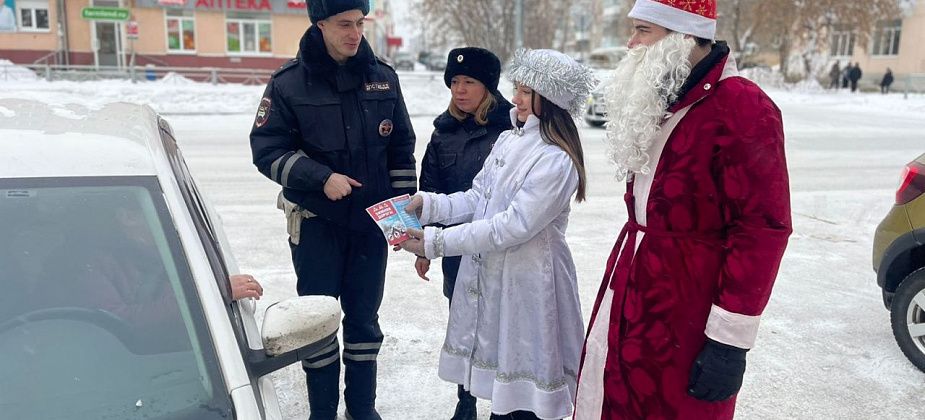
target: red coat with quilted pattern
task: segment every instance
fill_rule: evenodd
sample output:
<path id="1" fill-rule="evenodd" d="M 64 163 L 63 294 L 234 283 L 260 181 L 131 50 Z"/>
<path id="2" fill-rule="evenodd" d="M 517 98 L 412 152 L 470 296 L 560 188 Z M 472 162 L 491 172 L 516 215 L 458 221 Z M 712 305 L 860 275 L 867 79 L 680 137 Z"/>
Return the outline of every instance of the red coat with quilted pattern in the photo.
<path id="1" fill-rule="evenodd" d="M 665 418 L 672 419 L 721 419 L 734 417 L 735 398 L 714 403 L 697 400 L 687 395 L 690 367 L 705 342 L 705 326 L 713 304 L 735 314 L 759 316 L 767 304 L 791 230 L 789 184 L 784 152 L 784 138 L 781 113 L 768 96 L 752 82 L 737 76 L 721 79 L 726 62 L 723 58 L 670 112 L 693 105 L 673 130 L 660 157 L 646 206 L 647 222 L 645 227 L 627 223 L 627 247 L 614 247 L 607 269 L 617 274 L 605 277 L 591 320 L 593 324 L 607 287 L 613 289 L 604 369 L 602 413 L 603 419 Z M 633 256 L 633 243 L 638 228 L 646 233 Z"/>

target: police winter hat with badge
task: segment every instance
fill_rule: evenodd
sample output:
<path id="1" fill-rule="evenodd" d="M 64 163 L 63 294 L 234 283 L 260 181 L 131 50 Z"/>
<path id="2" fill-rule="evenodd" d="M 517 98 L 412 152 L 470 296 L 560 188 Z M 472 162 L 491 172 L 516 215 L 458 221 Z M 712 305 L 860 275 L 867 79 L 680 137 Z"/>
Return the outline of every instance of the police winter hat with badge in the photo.
<path id="1" fill-rule="evenodd" d="M 494 54 L 486 49 L 473 47 L 454 48 L 449 54 L 444 76 L 445 83 L 447 87 L 451 86 L 452 77 L 459 75 L 467 76 L 475 79 L 483 83 L 490 92 L 497 92 L 501 69 L 501 64 L 499 58 Z"/>
<path id="2" fill-rule="evenodd" d="M 310 19 L 313 23 L 323 20 L 335 15 L 351 10 L 360 10 L 364 16 L 368 14 L 370 8 L 368 0 L 309 0 L 307 2 Z"/>

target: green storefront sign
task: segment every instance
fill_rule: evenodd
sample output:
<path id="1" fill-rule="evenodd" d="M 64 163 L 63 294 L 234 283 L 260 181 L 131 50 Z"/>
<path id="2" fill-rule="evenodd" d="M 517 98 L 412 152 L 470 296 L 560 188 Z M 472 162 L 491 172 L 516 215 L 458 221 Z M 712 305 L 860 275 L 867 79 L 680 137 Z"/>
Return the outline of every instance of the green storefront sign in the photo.
<path id="1" fill-rule="evenodd" d="M 109 21 L 127 21 L 130 16 L 130 9 L 106 7 L 86 7 L 82 9 L 82 18 L 86 20 Z"/>

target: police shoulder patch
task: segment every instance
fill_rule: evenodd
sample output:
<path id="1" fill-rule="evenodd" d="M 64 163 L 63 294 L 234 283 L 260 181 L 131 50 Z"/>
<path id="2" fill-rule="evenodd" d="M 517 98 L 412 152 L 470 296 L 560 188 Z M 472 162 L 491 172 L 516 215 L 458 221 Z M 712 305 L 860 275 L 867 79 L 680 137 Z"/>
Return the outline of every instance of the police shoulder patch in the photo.
<path id="1" fill-rule="evenodd" d="M 268 120 L 270 115 L 272 103 L 270 97 L 263 97 L 258 108 L 257 114 L 255 118 L 255 126 L 259 128 L 266 124 Z"/>
<path id="2" fill-rule="evenodd" d="M 290 69 L 295 67 L 298 63 L 298 58 L 293 58 L 282 65 L 274 72 L 272 76 L 274 77 Z"/>

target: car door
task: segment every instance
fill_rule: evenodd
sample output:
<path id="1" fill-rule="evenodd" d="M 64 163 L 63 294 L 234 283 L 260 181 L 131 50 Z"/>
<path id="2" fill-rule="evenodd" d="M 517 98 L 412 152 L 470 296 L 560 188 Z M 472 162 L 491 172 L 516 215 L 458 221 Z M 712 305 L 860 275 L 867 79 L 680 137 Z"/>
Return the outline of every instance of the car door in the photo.
<path id="1" fill-rule="evenodd" d="M 200 192 L 166 123 L 161 122 L 161 137 L 170 160 L 172 169 L 183 198 L 196 227 L 197 233 L 207 255 L 209 263 L 222 295 L 225 309 L 232 324 L 242 358 L 246 361 L 255 352 L 263 352 L 263 345 L 254 316 L 256 305 L 250 299 L 238 302 L 232 300 L 229 276 L 233 273 L 237 274 L 237 264 L 232 254 L 219 217 Z M 257 390 L 254 396 L 257 400 L 261 418 L 274 419 L 281 419 L 275 388 L 268 377 L 259 377 L 252 372 L 250 364 L 245 363 L 248 369 L 252 389 Z"/>

